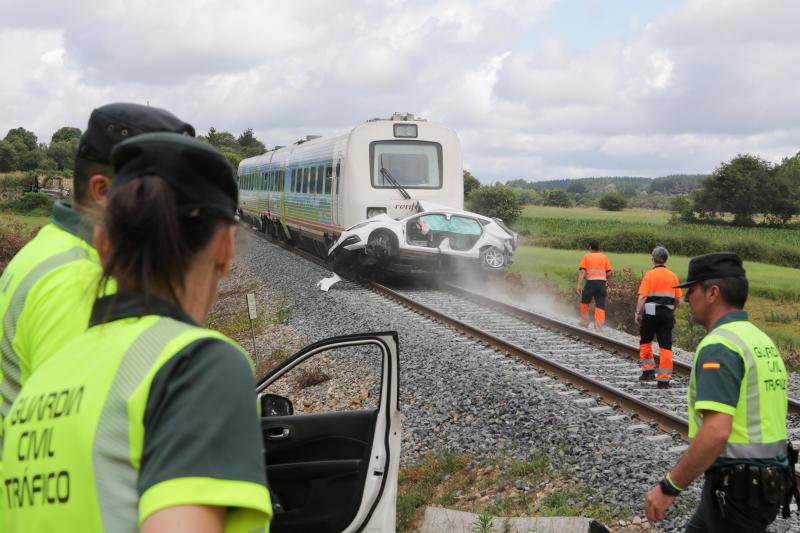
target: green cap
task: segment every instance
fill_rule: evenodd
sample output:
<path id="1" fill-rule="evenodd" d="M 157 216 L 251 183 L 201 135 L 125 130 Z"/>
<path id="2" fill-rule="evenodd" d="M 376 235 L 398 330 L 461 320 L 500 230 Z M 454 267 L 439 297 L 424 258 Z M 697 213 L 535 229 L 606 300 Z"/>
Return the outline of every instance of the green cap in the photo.
<path id="1" fill-rule="evenodd" d="M 142 134 L 121 143 L 115 147 L 111 155 L 114 172 L 111 189 L 112 191 L 140 177 L 150 175 L 162 177 L 175 192 L 179 215 L 192 217 L 213 216 L 234 220 L 238 204 L 238 189 L 232 168 L 226 157 L 214 147 L 197 139 L 180 134 L 159 132 Z"/>
<path id="2" fill-rule="evenodd" d="M 125 140 L 144 133 L 164 131 L 183 134 L 194 137 L 195 131 L 193 127 L 166 110 L 132 103 L 113 103 L 95 109 L 90 116 L 86 131 L 82 135 L 79 142 L 77 157 L 110 165 L 111 152 L 115 145 Z"/>
<path id="3" fill-rule="evenodd" d="M 683 288 L 692 285 L 693 283 L 710 279 L 714 279 L 745 276 L 745 270 L 740 256 L 733 252 L 715 252 L 694 257 L 689 261 L 688 273 L 686 282 L 675 286 L 674 288 Z"/>

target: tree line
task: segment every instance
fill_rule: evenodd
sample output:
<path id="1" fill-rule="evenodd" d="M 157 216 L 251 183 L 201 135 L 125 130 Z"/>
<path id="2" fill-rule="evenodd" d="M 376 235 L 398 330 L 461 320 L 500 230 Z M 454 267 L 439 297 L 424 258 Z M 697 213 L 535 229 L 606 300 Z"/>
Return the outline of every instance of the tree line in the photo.
<path id="1" fill-rule="evenodd" d="M 28 172 L 38 174 L 54 174 L 71 175 L 82 131 L 78 128 L 65 126 L 60 128 L 53 134 L 49 143 L 40 143 L 35 133 L 22 127 L 12 128 L 0 142 L 0 172 Z M 266 152 L 265 145 L 255 137 L 251 127 L 237 136 L 227 131 L 218 131 L 212 126 L 206 135 L 200 135 L 198 138 L 219 148 L 235 168 L 242 159 Z"/>

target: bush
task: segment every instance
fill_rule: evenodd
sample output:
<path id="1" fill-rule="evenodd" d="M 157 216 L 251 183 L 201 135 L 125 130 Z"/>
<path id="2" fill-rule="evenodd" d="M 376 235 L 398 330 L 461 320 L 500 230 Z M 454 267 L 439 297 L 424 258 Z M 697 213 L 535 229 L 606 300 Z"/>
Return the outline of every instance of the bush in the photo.
<path id="1" fill-rule="evenodd" d="M 573 202 L 569 194 L 563 190 L 557 189 L 550 189 L 544 195 L 543 204 L 547 206 L 563 207 L 566 208 L 571 207 Z"/>
<path id="2" fill-rule="evenodd" d="M 500 185 L 501 186 L 481 187 L 472 191 L 469 197 L 469 205 L 471 210 L 485 216 L 499 218 L 508 224 L 512 223 L 518 218 L 522 211 L 520 203 L 520 199 L 515 190 L 509 187 Z"/>
<path id="3" fill-rule="evenodd" d="M 601 209 L 609 211 L 619 211 L 625 208 L 627 204 L 627 202 L 624 196 L 617 192 L 609 192 L 602 196 L 598 201 L 598 205 Z"/>
<path id="4" fill-rule="evenodd" d="M 638 298 L 637 294 L 642 275 L 637 275 L 631 269 L 614 270 L 608 284 L 606 304 L 606 320 L 618 329 L 634 334 L 638 333 L 638 328 L 633 319 L 636 308 L 636 303 Z"/>
<path id="5" fill-rule="evenodd" d="M 27 229 L 25 225 L 12 217 L 0 215 L 0 275 L 8 263 L 25 244 L 37 234 L 40 228 Z"/>
<path id="6" fill-rule="evenodd" d="M 51 212 L 53 201 L 51 197 L 43 193 L 26 193 L 21 195 L 18 199 L 12 200 L 6 203 L 4 207 L 16 213 L 23 214 L 34 214 L 47 215 Z"/>

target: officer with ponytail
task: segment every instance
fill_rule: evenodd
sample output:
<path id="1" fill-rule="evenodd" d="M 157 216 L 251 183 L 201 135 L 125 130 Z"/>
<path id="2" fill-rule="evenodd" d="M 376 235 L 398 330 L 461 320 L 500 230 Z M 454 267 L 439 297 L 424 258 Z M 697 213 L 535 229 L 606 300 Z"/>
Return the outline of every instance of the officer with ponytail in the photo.
<path id="1" fill-rule="evenodd" d="M 246 532 L 268 528 L 272 511 L 266 479 L 252 363 L 239 346 L 222 334 L 200 327 L 233 260 L 238 193 L 231 165 L 216 149 L 192 138 L 174 133 L 141 134 L 118 145 L 112 154 L 114 176 L 103 221 L 94 236 L 106 280 L 116 279 L 117 293 L 96 299 L 87 330 L 48 359 L 24 386 L 5 419 L 4 496 L 0 513 L 6 531 L 145 532 Z"/>

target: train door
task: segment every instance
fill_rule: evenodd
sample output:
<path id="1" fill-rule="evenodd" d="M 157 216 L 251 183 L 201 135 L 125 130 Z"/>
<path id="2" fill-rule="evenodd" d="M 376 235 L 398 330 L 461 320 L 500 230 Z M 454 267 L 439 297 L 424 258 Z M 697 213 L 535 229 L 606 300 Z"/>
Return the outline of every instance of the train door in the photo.
<path id="1" fill-rule="evenodd" d="M 341 154 L 340 152 L 335 159 L 332 169 L 331 194 L 332 224 L 336 226 L 341 225 L 341 221 L 343 220 L 342 213 L 343 206 L 341 200 L 341 193 L 342 189 L 341 180 L 342 173 Z"/>

